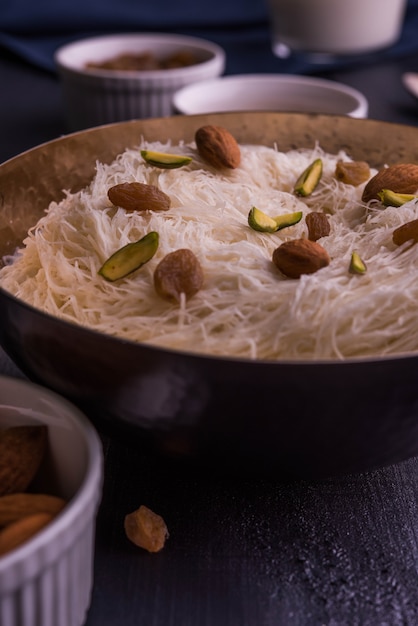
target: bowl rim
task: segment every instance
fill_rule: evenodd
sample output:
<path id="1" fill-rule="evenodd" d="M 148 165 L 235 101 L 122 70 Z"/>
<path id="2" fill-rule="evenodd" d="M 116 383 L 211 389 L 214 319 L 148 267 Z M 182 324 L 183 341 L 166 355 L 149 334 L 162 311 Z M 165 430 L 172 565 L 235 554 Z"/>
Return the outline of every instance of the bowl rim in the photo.
<path id="1" fill-rule="evenodd" d="M 263 74 L 249 74 L 227 75 L 200 81 L 198 88 L 195 83 L 184 86 L 177 90 L 173 96 L 173 104 L 178 113 L 186 115 L 195 115 L 215 112 L 184 106 L 184 101 L 190 94 L 212 88 L 219 85 L 227 86 L 237 84 L 250 84 L 258 86 L 265 84 L 274 84 L 284 86 L 303 86 L 318 89 L 332 91 L 350 97 L 353 101 L 353 109 L 344 114 L 353 117 L 367 117 L 368 113 L 368 101 L 364 94 L 355 88 L 340 82 L 329 79 L 295 74 L 281 74 L 265 73 Z M 227 111 L 232 109 L 219 109 L 216 112 Z M 339 115 L 344 115 L 342 112 L 334 114 Z"/>
<path id="2" fill-rule="evenodd" d="M 48 400 L 51 407 L 58 405 L 66 409 L 66 413 L 72 424 L 81 434 L 86 443 L 87 455 L 87 463 L 84 477 L 79 488 L 56 518 L 32 538 L 10 552 L 0 557 L 0 576 L 4 575 L 13 568 L 18 568 L 35 554 L 47 550 L 53 542 L 59 541 L 61 553 L 65 550 L 72 541 L 64 539 L 69 528 L 76 525 L 80 516 L 85 516 L 87 511 L 98 506 L 102 490 L 104 458 L 102 445 L 98 433 L 86 415 L 71 402 L 57 393 L 39 384 L 26 379 L 15 378 L 7 375 L 0 375 L 0 388 L 7 386 L 9 393 L 14 393 L 17 398 L 22 397 L 23 391 L 42 396 Z M 30 571 L 18 574 L 20 580 L 31 578 L 44 566 L 44 562 L 36 562 Z M 54 561 L 57 556 L 57 550 L 52 550 L 47 560 Z M 9 588 L 13 588 L 13 583 L 11 579 Z M 0 587 L 0 593 L 4 590 Z"/>
<path id="3" fill-rule="evenodd" d="M 53 54 L 53 58 L 56 66 L 60 71 L 85 77 L 110 78 L 122 80 L 147 77 L 154 80 L 159 77 L 163 79 L 174 78 L 185 73 L 194 72 L 198 69 L 219 66 L 222 72 L 226 61 L 226 52 L 220 45 L 210 40 L 193 36 L 173 33 L 153 32 L 128 32 L 88 37 L 74 40 L 57 48 Z M 136 40 L 140 43 L 152 42 L 182 47 L 186 46 L 209 53 L 209 58 L 189 66 L 174 68 L 154 70 L 113 70 L 79 67 L 68 60 L 68 55 L 79 48 L 102 43 L 118 42 L 122 45 Z"/>

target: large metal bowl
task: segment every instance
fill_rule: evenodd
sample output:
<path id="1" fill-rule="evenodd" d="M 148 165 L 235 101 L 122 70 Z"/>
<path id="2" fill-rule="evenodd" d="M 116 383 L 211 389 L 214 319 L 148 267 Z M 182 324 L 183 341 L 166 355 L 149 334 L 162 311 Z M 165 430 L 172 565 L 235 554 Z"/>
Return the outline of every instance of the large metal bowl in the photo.
<path id="1" fill-rule="evenodd" d="M 5 350 L 29 378 L 62 394 L 83 409 L 97 425 L 120 435 L 126 434 L 140 448 L 201 461 L 211 467 L 262 472 L 275 477 L 318 477 L 358 471 L 397 462 L 418 453 L 418 354 L 392 358 L 360 359 L 335 362 L 268 362 L 206 356 L 131 343 L 65 322 L 34 309 L 0 288 L 0 341 Z M 316 141 L 331 153 L 343 147 L 354 159 L 365 159 L 375 167 L 398 161 L 418 162 L 418 128 L 367 120 L 304 114 L 244 112 L 124 122 L 68 135 L 24 153 L 0 166 L 0 256 L 12 252 L 52 199 L 61 199 L 63 189 L 75 190 L 84 186 L 94 174 L 96 160 L 109 162 L 126 147 L 137 145 L 141 134 L 148 140 L 192 140 L 197 127 L 209 122 L 227 126 L 240 142 L 274 143 L 284 150 L 296 147 L 313 147 Z"/>

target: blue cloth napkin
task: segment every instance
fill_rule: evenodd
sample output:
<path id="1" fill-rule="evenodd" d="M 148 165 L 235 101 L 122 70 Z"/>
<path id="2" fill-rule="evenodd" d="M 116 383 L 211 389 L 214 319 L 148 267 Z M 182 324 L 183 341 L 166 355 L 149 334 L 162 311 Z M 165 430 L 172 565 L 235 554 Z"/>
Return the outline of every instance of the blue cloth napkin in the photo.
<path id="1" fill-rule="evenodd" d="M 406 56 L 418 50 L 418 0 L 409 0 L 401 38 L 396 44 L 382 51 L 360 56 L 350 56 L 331 59 L 319 66 L 303 54 L 294 54 L 286 59 L 277 59 L 272 52 L 267 7 L 261 0 L 213 0 L 203 4 L 195 0 L 119 0 L 36 0 L 11 0 L 0 5 L 0 47 L 14 54 L 31 64 L 50 72 L 56 72 L 53 56 L 56 49 L 63 44 L 85 37 L 111 33 L 134 32 L 167 32 L 191 35 L 208 39 L 220 44 L 227 53 L 226 74 L 253 73 L 280 73 L 313 74 L 345 66 L 368 63 Z"/>

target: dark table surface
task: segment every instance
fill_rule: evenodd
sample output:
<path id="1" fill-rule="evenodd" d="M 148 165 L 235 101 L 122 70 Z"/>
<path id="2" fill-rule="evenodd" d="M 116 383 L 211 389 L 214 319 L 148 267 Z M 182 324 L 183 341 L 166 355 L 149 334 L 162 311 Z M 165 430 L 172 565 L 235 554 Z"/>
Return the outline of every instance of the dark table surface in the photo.
<path id="1" fill-rule="evenodd" d="M 287 483 L 265 478 L 210 476 L 193 468 L 139 454 L 135 446 L 107 433 L 101 433 L 105 452 L 104 492 L 97 522 L 94 589 L 86 626 L 349 626 L 418 626 L 418 457 L 374 472 L 313 482 L 306 481 Z M 66 133 L 59 83 L 55 75 L 35 67 L 3 50 L 0 54 L 1 106 L 0 162 L 27 149 Z M 418 102 L 402 87 L 401 72 L 418 69 L 418 54 L 315 73 L 343 82 L 364 92 L 370 103 L 369 117 L 412 125 L 418 125 Z M 124 515 L 144 503 L 164 517 L 171 535 L 163 551 L 153 555 L 132 546 L 122 531 Z M 22 376 L 13 363 L 0 350 L 0 372 L 12 376 Z M 266 67 L 260 64 L 257 70 L 263 72 Z"/>

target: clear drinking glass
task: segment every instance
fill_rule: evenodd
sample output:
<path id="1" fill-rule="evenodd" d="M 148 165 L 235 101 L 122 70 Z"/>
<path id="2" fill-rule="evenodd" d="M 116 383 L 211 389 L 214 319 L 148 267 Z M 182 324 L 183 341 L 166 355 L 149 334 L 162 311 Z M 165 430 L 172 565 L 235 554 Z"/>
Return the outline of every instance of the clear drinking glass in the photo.
<path id="1" fill-rule="evenodd" d="M 271 24 L 272 47 L 276 56 L 283 58 L 295 52 L 307 53 L 316 57 L 367 53 L 388 47 L 396 42 L 400 36 L 406 9 L 407 0 L 267 0 Z"/>

